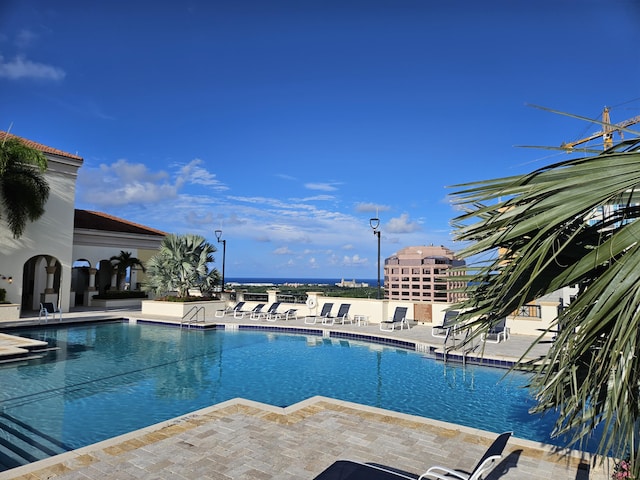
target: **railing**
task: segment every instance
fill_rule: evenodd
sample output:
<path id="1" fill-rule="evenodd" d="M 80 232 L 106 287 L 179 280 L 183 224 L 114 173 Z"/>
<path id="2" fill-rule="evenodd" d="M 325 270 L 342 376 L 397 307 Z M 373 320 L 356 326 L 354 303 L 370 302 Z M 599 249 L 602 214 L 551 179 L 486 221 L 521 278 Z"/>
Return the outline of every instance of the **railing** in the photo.
<path id="1" fill-rule="evenodd" d="M 201 311 L 202 313 L 202 323 L 206 322 L 205 321 L 205 310 L 204 306 L 194 306 L 181 318 L 181 327 L 186 324 L 188 326 L 198 322 L 198 316 Z"/>
<path id="2" fill-rule="evenodd" d="M 541 306 L 537 305 L 523 305 L 515 312 L 515 316 L 522 317 L 537 318 L 541 318 L 542 314 L 541 313 Z"/>

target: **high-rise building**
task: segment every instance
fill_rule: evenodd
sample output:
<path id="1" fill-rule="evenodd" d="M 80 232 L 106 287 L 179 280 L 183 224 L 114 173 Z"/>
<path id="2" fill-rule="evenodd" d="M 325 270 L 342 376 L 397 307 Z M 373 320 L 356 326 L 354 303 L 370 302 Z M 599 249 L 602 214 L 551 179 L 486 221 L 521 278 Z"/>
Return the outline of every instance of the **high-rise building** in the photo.
<path id="1" fill-rule="evenodd" d="M 463 275 L 464 271 L 451 269 L 465 265 L 464 261 L 456 258 L 452 251 L 442 246 L 410 246 L 402 249 L 392 256 L 385 259 L 384 268 L 384 278 L 385 298 L 392 300 L 398 300 L 454 303 L 461 299 L 461 294 L 451 290 L 463 288 L 464 283 L 455 277 Z"/>

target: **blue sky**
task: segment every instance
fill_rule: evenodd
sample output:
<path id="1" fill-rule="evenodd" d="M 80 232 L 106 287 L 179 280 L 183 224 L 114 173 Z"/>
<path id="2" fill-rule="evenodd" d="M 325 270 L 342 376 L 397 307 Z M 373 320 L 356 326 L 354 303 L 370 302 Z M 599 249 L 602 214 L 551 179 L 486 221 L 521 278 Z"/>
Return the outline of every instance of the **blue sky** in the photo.
<path id="1" fill-rule="evenodd" d="M 84 157 L 76 192 L 76 207 L 101 211 L 172 233 L 198 233 L 215 242 L 214 229 L 222 229 L 227 242 L 226 276 L 376 278 L 377 245 L 368 221 L 379 212 L 383 259 L 406 246 L 440 244 L 456 249 L 449 222 L 457 213 L 448 200 L 449 185 L 521 173 L 567 157 L 554 151 L 514 148 L 518 145 L 558 145 L 598 131 L 599 126 L 529 107 L 535 104 L 592 118 L 599 117 L 604 106 L 610 106 L 613 123 L 640 114 L 640 8 L 636 0 L 448 1 L 304 1 L 95 1 L 1 0 L 0 5 L 0 129 Z"/>

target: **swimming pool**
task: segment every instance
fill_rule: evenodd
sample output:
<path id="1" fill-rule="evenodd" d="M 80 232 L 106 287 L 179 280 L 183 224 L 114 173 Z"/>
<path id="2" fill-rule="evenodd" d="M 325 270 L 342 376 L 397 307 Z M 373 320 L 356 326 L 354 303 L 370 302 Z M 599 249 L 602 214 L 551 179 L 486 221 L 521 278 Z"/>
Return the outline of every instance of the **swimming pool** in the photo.
<path id="1" fill-rule="evenodd" d="M 30 329 L 13 333 L 46 341 L 57 348 L 41 359 L 0 367 L 0 470 L 87 445 L 233 398 L 240 397 L 279 406 L 288 406 L 315 395 L 321 395 L 497 432 L 513 430 L 516 436 L 546 443 L 555 443 L 549 436 L 554 418 L 529 415 L 528 409 L 534 404 L 526 389 L 527 375 L 513 374 L 504 379 L 505 370 L 483 367 L 445 364 L 415 352 L 373 344 L 312 336 L 247 331 L 201 330 L 117 322 L 68 327 Z"/>

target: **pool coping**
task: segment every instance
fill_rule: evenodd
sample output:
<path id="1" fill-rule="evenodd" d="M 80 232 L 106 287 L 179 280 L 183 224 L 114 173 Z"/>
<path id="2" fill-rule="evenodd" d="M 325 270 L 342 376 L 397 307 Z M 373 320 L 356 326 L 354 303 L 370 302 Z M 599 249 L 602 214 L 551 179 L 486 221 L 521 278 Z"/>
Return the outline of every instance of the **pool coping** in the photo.
<path id="1" fill-rule="evenodd" d="M 395 425 L 422 431 L 437 430 L 449 436 L 460 434 L 480 438 L 489 443 L 496 434 L 470 427 L 341 400 L 320 396 L 315 396 L 287 407 L 279 407 L 242 398 L 235 398 L 99 442 L 19 467 L 0 472 L 0 480 L 17 479 L 36 479 L 51 478 L 81 470 L 100 460 L 104 456 L 113 457 L 136 450 L 144 453 L 147 446 L 182 434 L 187 431 L 232 414 L 238 414 L 257 417 L 283 425 L 292 425 L 304 418 L 326 410 L 345 413 L 355 417 L 383 423 L 391 427 Z M 590 469 L 590 473 L 607 475 L 608 464 L 599 465 L 600 457 L 582 451 L 562 449 L 546 444 L 511 436 L 508 446 L 509 451 L 518 451 L 520 456 L 529 461 L 563 464 L 570 470 Z"/>
<path id="2" fill-rule="evenodd" d="M 518 368 L 519 362 L 513 358 L 474 352 L 464 352 L 453 350 L 444 350 L 441 345 L 420 341 L 403 339 L 382 334 L 360 333 L 323 328 L 315 326 L 305 326 L 253 324 L 217 322 L 206 324 L 196 324 L 185 327 L 179 322 L 170 320 L 146 319 L 129 320 L 135 323 L 166 325 L 183 328 L 190 328 L 206 330 L 210 329 L 267 331 L 297 334 L 323 336 L 323 337 L 361 341 L 369 343 L 404 349 L 430 355 L 437 360 L 465 364 L 470 364 L 505 369 Z"/>

